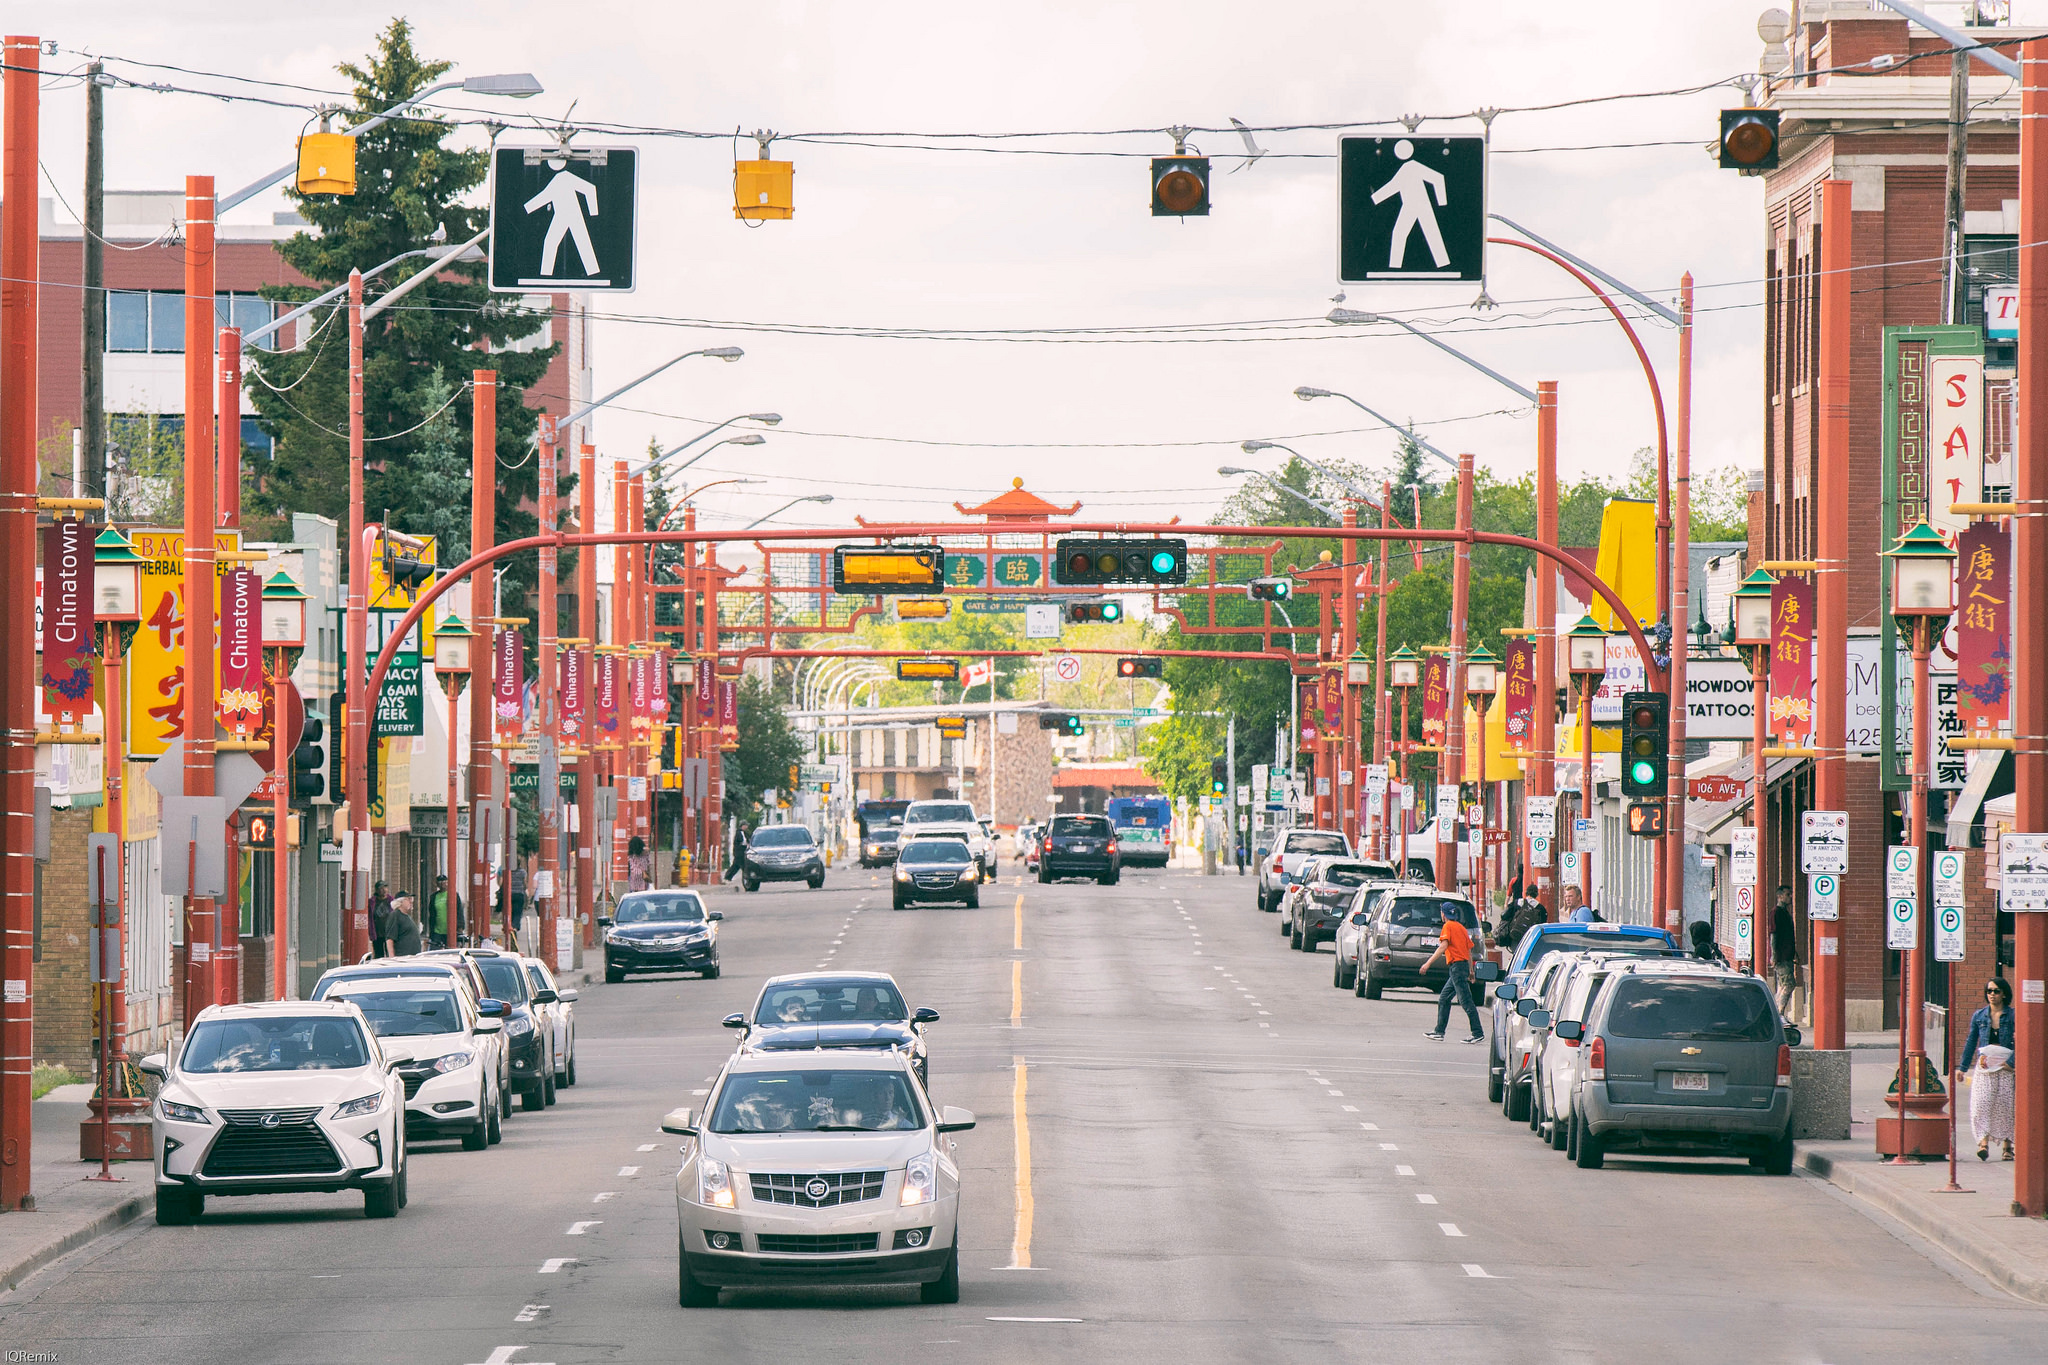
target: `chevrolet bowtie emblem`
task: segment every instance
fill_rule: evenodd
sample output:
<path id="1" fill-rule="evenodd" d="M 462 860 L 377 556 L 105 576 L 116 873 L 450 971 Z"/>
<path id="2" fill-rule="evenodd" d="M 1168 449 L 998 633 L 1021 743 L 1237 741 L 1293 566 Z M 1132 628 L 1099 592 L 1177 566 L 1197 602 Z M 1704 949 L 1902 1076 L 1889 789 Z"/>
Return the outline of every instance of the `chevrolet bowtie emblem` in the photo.
<path id="1" fill-rule="evenodd" d="M 1701 1049 L 1697 1047 L 1689 1046 L 1681 1049 L 1683 1055 L 1690 1056 L 1700 1055 Z"/>

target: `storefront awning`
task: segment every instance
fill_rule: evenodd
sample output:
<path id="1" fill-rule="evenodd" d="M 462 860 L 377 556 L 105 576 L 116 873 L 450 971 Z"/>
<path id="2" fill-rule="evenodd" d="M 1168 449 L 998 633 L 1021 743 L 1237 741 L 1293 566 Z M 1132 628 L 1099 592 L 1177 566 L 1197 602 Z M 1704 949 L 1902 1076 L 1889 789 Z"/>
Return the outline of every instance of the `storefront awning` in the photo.
<path id="1" fill-rule="evenodd" d="M 1688 799 L 1685 805 L 1686 841 L 1702 845 L 1728 844 L 1728 829 L 1739 819 L 1747 815 L 1752 801 L 1746 788 L 1742 795 L 1730 800 L 1717 802 Z M 1745 756 L 1689 766 L 1687 777 L 1724 776 L 1747 782 L 1754 777 L 1753 759 Z M 1771 788 L 1776 788 L 1808 761 L 1804 758 L 1786 757 L 1767 760 L 1766 781 Z"/>

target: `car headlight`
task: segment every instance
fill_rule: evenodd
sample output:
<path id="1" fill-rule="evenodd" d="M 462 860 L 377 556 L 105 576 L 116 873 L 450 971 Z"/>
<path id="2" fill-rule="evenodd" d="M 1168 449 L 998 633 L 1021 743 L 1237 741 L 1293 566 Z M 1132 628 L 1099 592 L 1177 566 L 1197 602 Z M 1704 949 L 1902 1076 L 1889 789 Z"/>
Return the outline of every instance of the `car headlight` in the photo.
<path id="1" fill-rule="evenodd" d="M 197 1124 L 206 1124 L 210 1122 L 203 1110 L 197 1107 L 181 1104 L 160 1098 L 158 1102 L 159 1114 L 166 1120 Z"/>
<path id="2" fill-rule="evenodd" d="M 971 864 L 959 874 L 958 880 L 962 882 L 976 882 L 979 877 L 978 869 Z"/>
<path id="3" fill-rule="evenodd" d="M 534 1031 L 534 1026 L 531 1020 L 522 1016 L 512 1016 L 506 1026 L 508 1032 L 514 1035 L 524 1035 Z"/>
<path id="4" fill-rule="evenodd" d="M 936 1197 L 936 1164 L 932 1154 L 926 1153 L 912 1157 L 907 1163 L 900 1198 L 900 1205 L 907 1206 L 933 1202 Z"/>
<path id="5" fill-rule="evenodd" d="M 702 1205 L 729 1209 L 735 1207 L 735 1198 L 726 1164 L 717 1160 L 699 1156 L 699 1201 Z"/>
<path id="6" fill-rule="evenodd" d="M 345 1119 L 358 1118 L 374 1114 L 380 1111 L 384 1102 L 384 1094 L 380 1091 L 339 1104 L 332 1115 L 333 1119 Z"/>
<path id="7" fill-rule="evenodd" d="M 474 1054 L 467 1051 L 449 1052 L 434 1060 L 431 1068 L 437 1073 L 444 1074 L 470 1065 L 474 1059 Z"/>
<path id="8" fill-rule="evenodd" d="M 911 880 L 912 875 L 910 869 L 899 861 L 895 875 L 896 879 L 904 881 Z"/>
<path id="9" fill-rule="evenodd" d="M 622 936 L 615 933 L 607 932 L 605 939 L 605 943 L 609 946 L 614 945 L 625 946 L 628 941 Z"/>

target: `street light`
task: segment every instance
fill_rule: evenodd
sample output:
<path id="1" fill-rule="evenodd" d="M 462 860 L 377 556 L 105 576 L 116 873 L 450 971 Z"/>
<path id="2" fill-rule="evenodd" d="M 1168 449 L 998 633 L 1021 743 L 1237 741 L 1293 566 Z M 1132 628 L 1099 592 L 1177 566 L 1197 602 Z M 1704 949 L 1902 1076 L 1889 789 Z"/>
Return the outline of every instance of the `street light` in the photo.
<path id="1" fill-rule="evenodd" d="M 657 454 L 645 462 L 636 472 L 649 470 L 705 439 L 739 421 L 755 421 L 771 427 L 779 424 L 783 419 L 780 414 L 771 412 L 742 414 L 725 420 L 683 442 Z M 707 450 L 676 467 L 677 471 L 687 467 L 703 457 Z M 750 445 L 759 442 L 742 442 Z"/>
<path id="2" fill-rule="evenodd" d="M 1539 395 L 1401 318 L 1339 307 L 1327 315 L 1327 321 L 1342 325 L 1370 325 L 1384 322 L 1396 326 L 1478 370 L 1532 403 L 1539 402 Z"/>
<path id="3" fill-rule="evenodd" d="M 584 418 L 634 388 L 686 359 L 698 356 L 720 359 L 729 363 L 735 362 L 743 357 L 744 351 L 740 347 L 725 346 L 692 350 L 678 355 L 646 372 L 607 394 L 573 411 L 558 424 L 563 429 L 572 428 Z"/>
<path id="4" fill-rule="evenodd" d="M 809 502 L 816 503 L 829 503 L 833 501 L 833 496 L 829 494 L 815 494 L 794 498 L 780 507 L 748 524 L 742 531 L 752 529 L 801 503 Z"/>
<path id="5" fill-rule="evenodd" d="M 1387 428 L 1397 433 L 1420 449 L 1436 456 L 1456 469 L 1457 461 L 1414 432 L 1411 427 L 1398 424 L 1350 395 L 1312 386 L 1299 386 L 1293 391 L 1298 400 L 1307 401 L 1327 397 L 1341 398 L 1363 411 Z"/>
<path id="6" fill-rule="evenodd" d="M 1241 442 L 1241 449 L 1248 454 L 1255 454 L 1265 450 L 1278 450 L 1283 451 L 1309 468 L 1342 485 L 1356 498 L 1377 508 L 1378 502 L 1372 495 L 1338 472 L 1321 465 L 1282 443 L 1254 439 Z"/>
<path id="7" fill-rule="evenodd" d="M 1479 714 L 1477 790 L 1481 818 L 1478 854 L 1474 861 L 1475 883 L 1482 912 L 1490 904 L 1490 889 L 1487 877 L 1488 846 L 1486 837 L 1488 825 L 1487 776 L 1486 766 L 1488 743 L 1487 718 L 1491 703 L 1498 687 L 1500 658 L 1490 651 L 1483 640 L 1470 652 L 1465 661 L 1465 688 Z"/>
<path id="8" fill-rule="evenodd" d="M 303 649 L 306 633 L 307 596 L 291 576 L 280 569 L 264 583 L 260 603 L 261 647 L 270 651 L 272 673 L 270 678 L 272 743 L 271 760 L 272 803 L 271 820 L 271 846 L 273 933 L 273 957 L 278 1000 L 286 1000 L 289 969 L 289 837 L 288 800 L 294 784 L 289 757 L 291 742 L 285 719 L 289 670 L 296 652 Z"/>
<path id="9" fill-rule="evenodd" d="M 757 446 L 765 443 L 765 436 L 759 433 L 750 432 L 727 437 L 713 443 L 670 471 L 664 471 L 664 475 L 677 472 L 694 464 L 721 446 L 729 444 L 739 446 Z M 659 462 L 658 458 L 630 471 L 629 477 L 636 477 L 653 469 Z"/>
<path id="10" fill-rule="evenodd" d="M 1414 689 L 1420 685 L 1422 659 L 1405 643 L 1388 657 L 1390 683 L 1401 692 L 1401 723 L 1398 741 L 1388 744 L 1388 753 L 1396 757 L 1399 779 L 1405 787 L 1412 782 L 1412 747 L 1409 740 L 1410 702 Z M 1400 860 L 1397 866 L 1397 875 L 1406 875 L 1408 863 L 1407 856 L 1408 821 L 1406 799 L 1404 795 L 1401 835 Z"/>
<path id="11" fill-rule="evenodd" d="M 287 573 L 279 571 L 264 583 L 261 602 L 261 644 L 266 647 L 282 649 L 302 649 L 305 641 L 307 596 Z"/>
<path id="12" fill-rule="evenodd" d="M 1592 817 L 1593 771 L 1593 746 L 1591 714 L 1591 701 L 1605 675 L 1606 632 L 1588 612 L 1566 635 L 1568 670 L 1577 685 L 1577 709 L 1582 745 L 1579 797 L 1579 817 L 1590 822 Z M 1581 848 L 1575 834 L 1572 847 L 1579 857 L 1581 905 L 1591 905 L 1591 861 L 1588 848 Z"/>
<path id="13" fill-rule="evenodd" d="M 139 622 L 139 582 L 143 559 L 136 554 L 127 538 L 117 528 L 109 527 L 96 537 L 94 553 L 94 595 L 96 619 L 103 622 Z"/>
<path id="14" fill-rule="evenodd" d="M 1264 482 L 1273 488 L 1291 495 L 1335 520 L 1341 520 L 1341 513 L 1328 505 L 1284 483 L 1261 471 L 1230 466 L 1221 466 L 1217 471 L 1220 476 L 1229 477 L 1239 475 L 1246 475 Z"/>

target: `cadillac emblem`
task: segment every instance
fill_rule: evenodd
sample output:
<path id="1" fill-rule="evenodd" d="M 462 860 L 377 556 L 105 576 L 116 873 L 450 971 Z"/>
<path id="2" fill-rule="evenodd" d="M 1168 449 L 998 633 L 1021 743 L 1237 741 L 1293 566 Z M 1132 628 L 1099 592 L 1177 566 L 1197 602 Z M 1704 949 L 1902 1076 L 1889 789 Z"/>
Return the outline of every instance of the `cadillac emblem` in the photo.
<path id="1" fill-rule="evenodd" d="M 805 1187 L 805 1192 L 813 1201 L 822 1201 L 830 1191 L 830 1185 L 823 1178 L 813 1177 Z"/>

